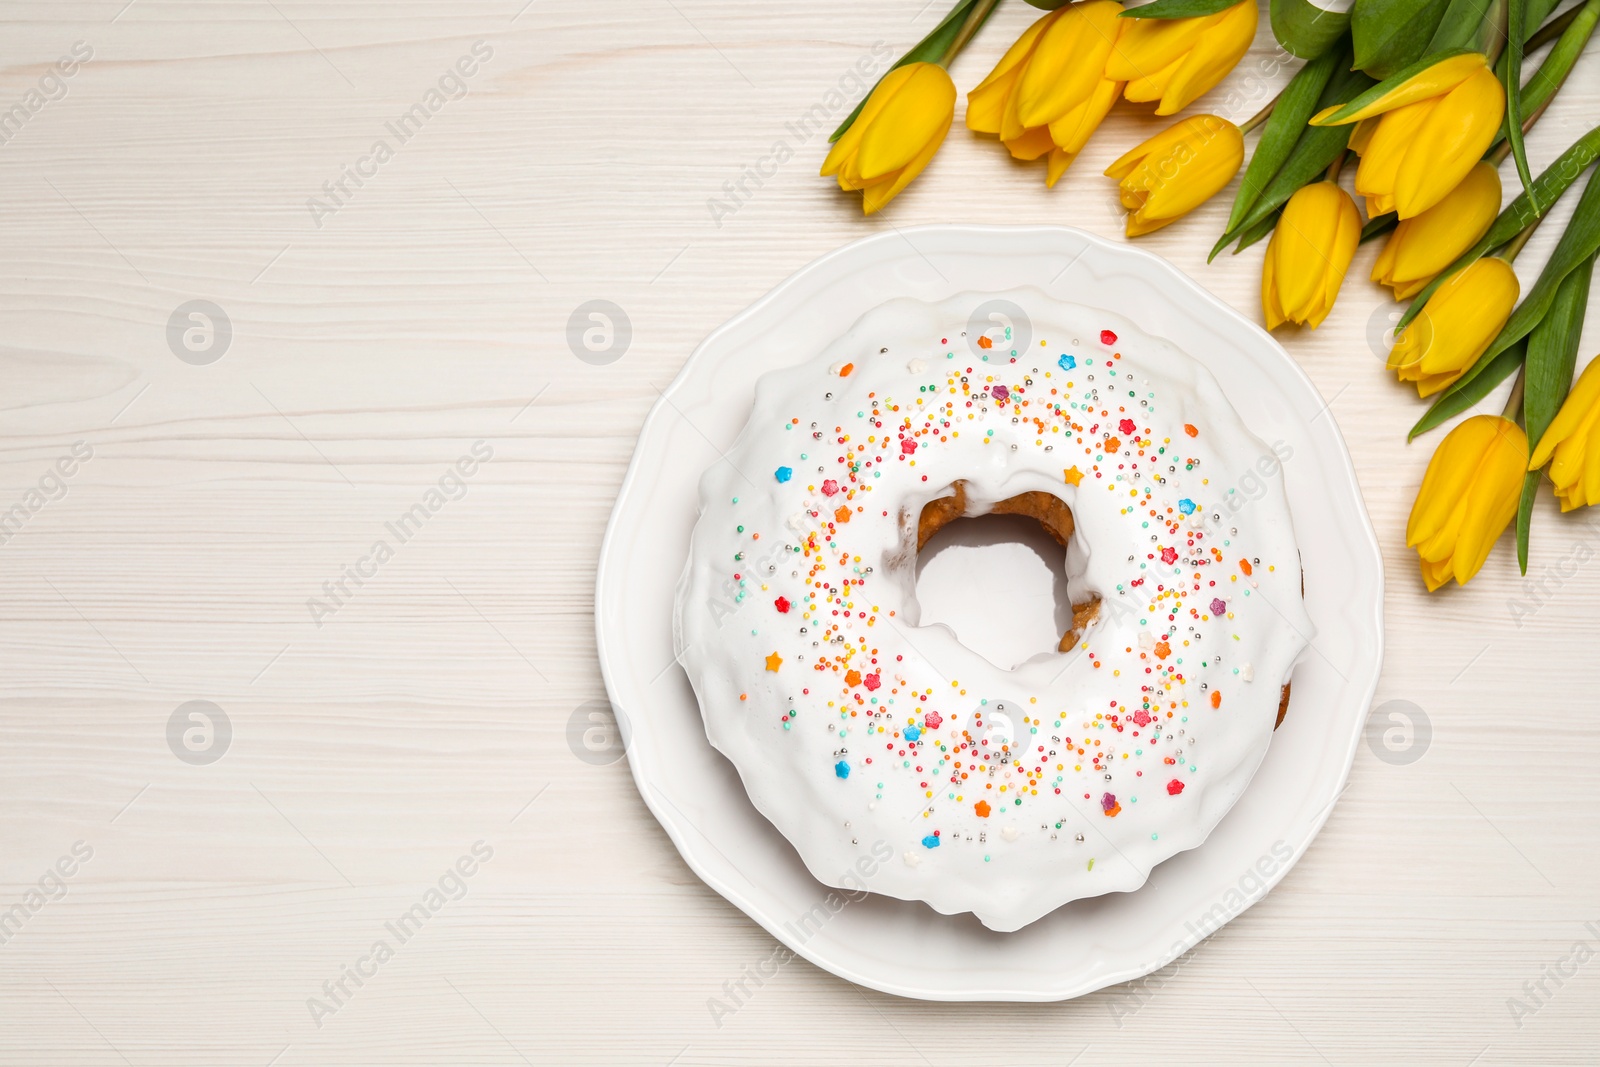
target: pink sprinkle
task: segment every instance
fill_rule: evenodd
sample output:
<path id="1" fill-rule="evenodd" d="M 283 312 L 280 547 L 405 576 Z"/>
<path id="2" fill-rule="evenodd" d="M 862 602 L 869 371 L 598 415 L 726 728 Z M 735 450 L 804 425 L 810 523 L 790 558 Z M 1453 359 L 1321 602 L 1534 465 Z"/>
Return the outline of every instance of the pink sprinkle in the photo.
<path id="1" fill-rule="evenodd" d="M 1008 388 L 1003 385 L 997 385 L 991 390 L 991 394 L 996 401 L 1004 403 L 1008 400 L 1010 394 Z"/>
<path id="2" fill-rule="evenodd" d="M 869 691 L 875 691 L 880 687 L 881 683 L 880 674 L 876 673 L 872 673 L 865 676 L 862 682 Z"/>
<path id="3" fill-rule="evenodd" d="M 1107 330 L 1102 330 L 1100 334 L 1100 340 L 1102 344 L 1108 346 L 1116 343 L 1117 339 L 1117 335 L 1113 331 Z"/>
<path id="4" fill-rule="evenodd" d="M 916 441 L 910 438 L 905 438 L 901 440 L 901 447 L 902 453 L 908 455 L 914 453 L 917 447 Z"/>
<path id="5" fill-rule="evenodd" d="M 837 480 L 829 479 L 824 481 L 821 490 L 826 496 L 832 496 L 838 492 L 838 485 Z"/>
<path id="6" fill-rule="evenodd" d="M 930 711 L 925 715 L 924 724 L 926 728 L 930 730 L 937 729 L 943 721 L 942 716 L 936 712 Z"/>
<path id="7" fill-rule="evenodd" d="M 1153 720 L 1146 710 L 1141 709 L 1132 716 L 1133 721 L 1138 725 L 1142 727 L 1147 725 Z"/>
<path id="8" fill-rule="evenodd" d="M 1117 800 L 1114 794 L 1107 792 L 1103 794 L 1101 801 L 1103 810 L 1108 812 L 1117 806 Z"/>
<path id="9" fill-rule="evenodd" d="M 1225 601 L 1219 598 L 1214 598 L 1210 605 L 1211 615 L 1220 617 L 1226 613 L 1226 605 Z"/>
<path id="10" fill-rule="evenodd" d="M 1125 435 L 1130 435 L 1134 433 L 1137 427 L 1133 419 L 1124 419 L 1120 420 L 1119 427 L 1120 431 Z"/>
<path id="11" fill-rule="evenodd" d="M 1176 562 L 1178 554 L 1175 549 L 1171 547 L 1163 548 L 1161 555 L 1163 562 L 1170 565 Z"/>

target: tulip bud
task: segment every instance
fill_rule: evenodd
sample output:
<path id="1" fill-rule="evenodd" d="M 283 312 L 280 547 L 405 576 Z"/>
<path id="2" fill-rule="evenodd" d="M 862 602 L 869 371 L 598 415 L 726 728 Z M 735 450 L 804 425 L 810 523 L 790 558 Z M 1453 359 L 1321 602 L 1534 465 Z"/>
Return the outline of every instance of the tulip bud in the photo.
<path id="1" fill-rule="evenodd" d="M 1400 380 L 1415 382 L 1420 396 L 1427 397 L 1451 385 L 1476 362 L 1508 320 L 1520 294 L 1520 283 L 1510 264 L 1499 257 L 1480 258 L 1445 281 L 1434 293 L 1415 320 L 1400 333 L 1387 361 Z"/>
<path id="2" fill-rule="evenodd" d="M 1366 197 L 1370 218 L 1392 211 L 1407 220 L 1438 204 L 1477 164 L 1498 133 L 1505 109 L 1504 90 L 1482 54 L 1468 53 L 1447 58 L 1390 87 L 1378 86 L 1357 101 L 1326 109 L 1311 119 L 1312 126 L 1364 123 L 1352 138 L 1351 146 L 1362 155 L 1355 181 L 1356 192 Z"/>
<path id="3" fill-rule="evenodd" d="M 1268 330 L 1286 321 L 1318 327 L 1331 311 L 1346 272 L 1359 244 L 1362 222 L 1353 199 L 1333 181 L 1322 181 L 1303 186 L 1289 199 L 1276 226 L 1263 263 L 1262 299 Z"/>
<path id="4" fill-rule="evenodd" d="M 1417 550 L 1425 583 L 1430 593 L 1453 578 L 1463 586 L 1480 570 L 1492 547 L 1516 514 L 1527 463 L 1527 438 L 1522 428 L 1503 416 L 1481 415 L 1466 419 L 1445 437 L 1429 464 L 1407 526 L 1407 545 Z"/>
<path id="5" fill-rule="evenodd" d="M 1437 275 L 1471 247 L 1488 231 L 1498 214 L 1503 193 L 1497 170 L 1487 162 L 1479 162 L 1443 200 L 1420 214 L 1400 222 L 1387 241 L 1372 270 L 1372 280 L 1392 288 L 1396 300 L 1407 300 L 1423 289 Z"/>
<path id="6" fill-rule="evenodd" d="M 1139 19 L 1135 8 L 1126 21 L 1131 23 L 1117 41 L 1105 66 L 1105 77 L 1127 82 L 1123 97 L 1132 102 L 1159 101 L 1156 115 L 1175 114 L 1221 81 L 1247 52 L 1256 34 L 1258 15 L 1256 0 L 1245 0 L 1213 15 L 1173 19 Z"/>
<path id="7" fill-rule="evenodd" d="M 1113 0 L 1086 0 L 1056 9 L 1033 23 L 1004 55 L 987 77 L 968 94 L 966 125 L 975 132 L 996 134 L 1016 159 L 1034 160 L 1048 154 L 1047 185 L 1052 187 L 1107 114 L 1123 85 L 1100 74 L 1120 29 L 1117 17 L 1122 7 Z"/>
<path id="8" fill-rule="evenodd" d="M 1528 464 L 1528 470 L 1536 470 L 1550 462 L 1549 474 L 1563 512 L 1600 503 L 1600 434 L 1595 431 L 1600 418 L 1600 358 L 1591 361 L 1580 376 L 1554 419 L 1540 440 Z"/>
<path id="9" fill-rule="evenodd" d="M 1135 237 L 1160 229 L 1201 204 L 1227 185 L 1242 164 L 1244 156 L 1243 135 L 1236 125 L 1215 115 L 1203 114 L 1184 119 L 1123 155 L 1103 173 L 1119 181 L 1122 205 L 1130 211 L 1126 224 L 1126 236 Z"/>
<path id="10" fill-rule="evenodd" d="M 949 74 L 938 63 L 914 62 L 888 72 L 870 94 L 857 119 L 832 147 L 820 171 L 822 176 L 836 175 L 841 189 L 864 191 L 863 210 L 866 215 L 881 209 L 926 167 L 946 136 L 953 120 L 956 91 Z"/>

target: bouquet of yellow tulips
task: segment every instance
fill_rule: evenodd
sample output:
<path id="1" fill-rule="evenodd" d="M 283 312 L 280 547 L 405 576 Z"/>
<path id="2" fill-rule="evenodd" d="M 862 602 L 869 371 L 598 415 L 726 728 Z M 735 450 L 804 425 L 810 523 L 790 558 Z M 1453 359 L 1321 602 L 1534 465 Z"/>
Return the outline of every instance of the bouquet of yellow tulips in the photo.
<path id="1" fill-rule="evenodd" d="M 1520 565 L 1526 571 L 1532 504 L 1546 472 L 1564 511 L 1600 502 L 1600 359 L 1573 384 L 1576 350 L 1600 239 L 1600 178 L 1591 178 L 1553 256 L 1526 294 L 1512 264 L 1551 206 L 1600 153 L 1600 127 L 1587 133 L 1535 179 L 1522 141 L 1570 73 L 1600 22 L 1600 0 L 1584 0 L 1556 15 L 1561 0 L 1357 0 L 1346 13 L 1328 12 L 1310 0 L 1270 0 L 1271 29 L 1286 52 L 1307 60 L 1273 102 L 1241 125 L 1207 112 L 1189 115 L 1117 158 L 1104 172 L 1116 182 L 1130 239 L 1169 226 L 1226 187 L 1243 168 L 1229 219 L 1210 257 L 1267 239 L 1260 293 L 1266 326 L 1320 325 L 1332 310 L 1359 244 L 1386 236 L 1370 277 L 1411 305 L 1401 318 L 1387 367 L 1433 404 L 1412 431 L 1412 438 L 1470 410 L 1513 373 L 1519 375 L 1504 414 L 1469 417 L 1450 432 L 1432 457 L 1406 532 L 1429 590 L 1470 580 L 1515 517 Z M 1045 160 L 1045 185 L 1055 187 L 1119 99 L 1175 116 L 1223 80 L 1249 49 L 1260 21 L 1257 0 L 1160 0 L 1127 9 L 1117 0 L 1027 0 L 1045 10 L 967 94 L 966 127 L 997 140 L 1015 160 Z M 880 211 L 930 163 L 953 125 L 958 89 L 947 68 L 996 8 L 998 0 L 958 0 L 943 22 L 896 63 L 837 132 L 821 172 L 862 195 L 865 213 Z M 1522 191 L 1503 211 L 1499 164 L 1513 158 Z M 1547 46 L 1549 50 L 1527 80 L 1521 64 Z M 1350 192 L 1341 184 L 1347 162 L 1354 160 Z M 1247 153 L 1245 137 L 1260 127 L 1255 149 Z"/>

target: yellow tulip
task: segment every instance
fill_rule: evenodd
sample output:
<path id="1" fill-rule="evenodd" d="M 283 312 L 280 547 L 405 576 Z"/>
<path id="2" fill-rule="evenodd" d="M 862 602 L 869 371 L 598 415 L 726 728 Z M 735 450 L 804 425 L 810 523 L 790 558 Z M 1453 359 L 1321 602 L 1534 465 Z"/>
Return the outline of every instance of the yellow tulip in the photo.
<path id="1" fill-rule="evenodd" d="M 1563 512 L 1600 503 L 1600 434 L 1594 431 L 1600 419 L 1600 358 L 1590 362 L 1578 379 L 1557 415 L 1540 440 L 1528 464 L 1528 470 L 1536 470 L 1550 462 L 1549 473 Z"/>
<path id="2" fill-rule="evenodd" d="M 1130 211 L 1126 224 L 1126 236 L 1135 237 L 1160 229 L 1186 214 L 1227 185 L 1242 164 L 1244 156 L 1243 135 L 1236 125 L 1215 115 L 1203 114 L 1184 119 L 1129 151 L 1106 169 L 1105 174 L 1119 181 L 1122 205 Z"/>
<path id="3" fill-rule="evenodd" d="M 842 190 L 863 190 L 863 211 L 870 215 L 883 207 L 925 168 L 945 138 L 953 120 L 956 90 L 949 74 L 937 63 L 918 62 L 904 65 L 887 73 L 869 96 L 858 118 L 832 147 L 820 171 L 822 176 L 836 176 Z"/>
<path id="4" fill-rule="evenodd" d="M 1333 181 L 1323 181 L 1304 186 L 1291 197 L 1277 223 L 1266 254 L 1262 280 L 1262 302 L 1269 330 L 1286 321 L 1318 327 L 1331 310 L 1346 272 L 1359 244 L 1362 221 L 1353 199 Z"/>
<path id="5" fill-rule="evenodd" d="M 1503 416 L 1479 415 L 1466 420 L 1448 434 L 1431 459 L 1407 526 L 1407 545 L 1417 550 L 1425 583 L 1430 593 L 1453 578 L 1463 586 L 1479 571 L 1493 546 L 1517 512 L 1527 458 L 1527 440 L 1523 429 Z"/>
<path id="6" fill-rule="evenodd" d="M 1442 201 L 1472 171 L 1497 134 L 1505 111 L 1504 90 L 1483 55 L 1469 52 L 1436 63 L 1357 111 L 1334 120 L 1340 106 L 1329 108 L 1310 119 L 1313 126 L 1361 123 L 1350 144 L 1362 156 L 1354 182 L 1357 193 L 1367 198 L 1369 217 L 1397 210 L 1400 219 L 1412 219 Z"/>
<path id="7" fill-rule="evenodd" d="M 1175 114 L 1217 84 L 1247 52 L 1256 34 L 1258 15 L 1256 0 L 1246 0 L 1214 15 L 1175 19 L 1125 19 L 1130 24 L 1118 38 L 1105 68 L 1105 77 L 1126 82 L 1124 97 L 1131 102 L 1159 101 L 1156 115 Z"/>
<path id="8" fill-rule="evenodd" d="M 1122 7 L 1114 0 L 1086 0 L 1056 9 L 1033 23 L 1004 55 L 987 77 L 968 94 L 966 125 L 974 132 L 996 134 L 1016 159 L 1034 160 L 1049 153 L 1046 183 L 1051 187 L 1068 167 L 1112 107 L 1123 85 L 1100 74 L 1120 29 L 1117 16 Z"/>
<path id="9" fill-rule="evenodd" d="M 1420 396 L 1426 397 L 1449 386 L 1474 364 L 1506 323 L 1520 294 L 1520 284 L 1510 264 L 1497 256 L 1477 260 L 1445 281 L 1429 300 L 1418 317 L 1402 331 L 1390 353 L 1388 364 L 1401 381 L 1415 381 Z"/>
<path id="10" fill-rule="evenodd" d="M 1495 168 L 1487 162 L 1479 162 L 1469 171 L 1465 179 L 1440 202 L 1417 215 L 1399 222 L 1373 267 L 1371 280 L 1393 288 L 1395 300 L 1410 299 L 1486 233 L 1499 212 L 1502 195 L 1501 181 Z"/>

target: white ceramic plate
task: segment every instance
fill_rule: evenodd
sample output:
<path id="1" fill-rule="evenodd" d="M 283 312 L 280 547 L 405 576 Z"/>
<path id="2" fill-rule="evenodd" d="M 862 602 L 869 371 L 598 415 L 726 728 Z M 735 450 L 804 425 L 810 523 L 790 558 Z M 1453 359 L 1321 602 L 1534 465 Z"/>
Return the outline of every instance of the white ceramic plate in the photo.
<path id="1" fill-rule="evenodd" d="M 629 765 L 647 804 L 695 873 L 795 952 L 849 981 L 899 995 L 934 1000 L 1057 1001 L 1156 971 L 1261 898 L 1298 859 L 1325 821 L 1347 778 L 1379 674 L 1382 654 L 1382 562 L 1343 440 L 1312 382 L 1269 335 L 1157 256 L 1068 228 L 949 225 L 883 233 L 848 245 L 810 264 L 705 339 L 648 416 L 605 536 L 597 575 L 596 620 L 600 662 L 612 703 L 626 723 Z M 922 904 L 869 894 L 853 902 L 811 878 L 794 850 L 749 803 L 734 768 L 708 745 L 693 690 L 673 658 L 671 620 L 674 594 L 695 520 L 698 478 L 744 426 L 759 375 L 809 358 L 877 304 L 899 296 L 934 302 L 964 291 L 1000 292 L 1025 286 L 1126 316 L 1205 363 L 1257 436 L 1292 448 L 1284 476 L 1306 571 L 1306 605 L 1318 633 L 1294 674 L 1291 710 L 1248 790 L 1203 846 L 1162 863 L 1138 891 L 1077 901 L 1014 934 L 989 932 L 971 916 L 941 916 Z"/>

